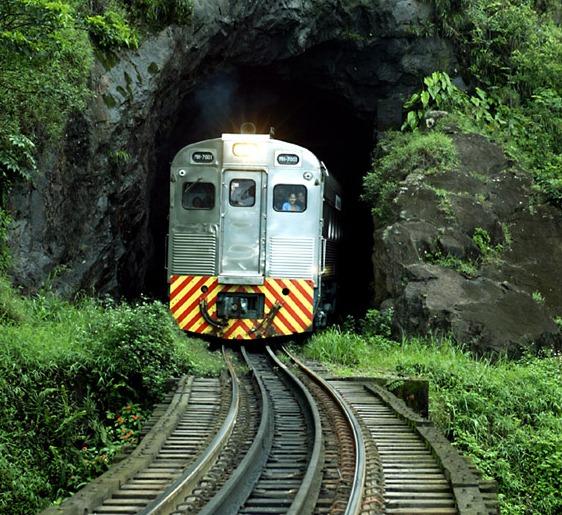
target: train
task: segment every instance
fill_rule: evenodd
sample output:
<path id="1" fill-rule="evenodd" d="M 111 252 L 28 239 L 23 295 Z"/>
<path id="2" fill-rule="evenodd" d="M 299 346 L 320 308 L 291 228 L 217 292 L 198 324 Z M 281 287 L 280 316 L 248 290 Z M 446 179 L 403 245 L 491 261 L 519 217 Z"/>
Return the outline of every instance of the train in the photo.
<path id="1" fill-rule="evenodd" d="M 338 247 L 342 234 L 342 203 L 341 188 L 322 162 L 310 151 L 298 145 L 275 139 L 272 134 L 259 134 L 247 129 L 238 134 L 227 133 L 218 138 L 204 140 L 182 147 L 171 162 L 169 227 L 167 241 L 167 270 L 170 310 L 181 329 L 189 333 L 213 336 L 226 340 L 250 340 L 306 333 L 325 326 L 336 309 L 336 282 Z"/>

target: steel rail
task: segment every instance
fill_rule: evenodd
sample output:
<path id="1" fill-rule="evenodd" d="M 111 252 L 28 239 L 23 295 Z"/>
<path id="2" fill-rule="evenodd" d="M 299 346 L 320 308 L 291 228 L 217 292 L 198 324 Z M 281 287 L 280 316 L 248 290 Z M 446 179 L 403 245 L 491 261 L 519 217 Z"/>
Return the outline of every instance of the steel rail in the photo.
<path id="1" fill-rule="evenodd" d="M 324 460 L 322 427 L 320 414 L 313 398 L 306 387 L 302 383 L 276 356 L 269 346 L 266 346 L 266 350 L 272 360 L 275 364 L 297 387 L 296 391 L 301 399 L 301 404 L 304 412 L 304 406 L 306 405 L 312 417 L 314 432 L 314 443 L 313 448 L 305 475 L 297 493 L 287 513 L 289 515 L 301 515 L 311 513 L 314 509 L 320 491 Z"/>
<path id="2" fill-rule="evenodd" d="M 234 427 L 238 412 L 240 401 L 240 394 L 238 380 L 232 364 L 226 355 L 225 350 L 223 346 L 222 352 L 229 371 L 232 387 L 230 408 L 221 428 L 210 443 L 207 448 L 192 465 L 187 468 L 175 481 L 164 490 L 161 495 L 149 503 L 143 510 L 138 513 L 141 515 L 159 515 L 174 512 L 176 502 L 181 495 L 190 492 L 213 464 L 220 451 L 226 443 Z"/>
<path id="3" fill-rule="evenodd" d="M 324 388 L 332 397 L 341 408 L 352 430 L 354 436 L 355 452 L 355 473 L 351 491 L 345 513 L 345 515 L 356 515 L 360 513 L 362 509 L 362 502 L 366 473 L 366 460 L 365 445 L 361 428 L 359 423 L 355 415 L 350 407 L 337 390 L 321 377 L 314 372 L 291 353 L 284 347 L 282 347 L 283 352 L 302 370 L 310 377 Z"/>
<path id="4" fill-rule="evenodd" d="M 271 402 L 261 378 L 251 366 L 244 347 L 242 347 L 242 354 L 253 375 L 253 379 L 257 383 L 260 394 L 261 412 L 261 421 L 255 439 L 246 455 L 220 490 L 200 511 L 199 515 L 231 515 L 237 513 L 252 491 L 268 458 L 272 444 L 274 423 Z"/>

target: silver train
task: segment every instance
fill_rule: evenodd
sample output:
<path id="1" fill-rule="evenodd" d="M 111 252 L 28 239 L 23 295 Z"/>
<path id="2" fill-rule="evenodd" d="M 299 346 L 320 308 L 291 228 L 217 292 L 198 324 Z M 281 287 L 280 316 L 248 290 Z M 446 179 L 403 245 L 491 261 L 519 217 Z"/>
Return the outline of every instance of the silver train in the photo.
<path id="1" fill-rule="evenodd" d="M 341 237 L 341 189 L 318 158 L 305 148 L 260 134 L 223 134 L 221 138 L 206 140 L 186 146 L 176 154 L 171 167 L 169 230 L 167 267 L 170 290 L 170 308 L 180 328 L 188 332 L 213 335 L 226 339 L 253 339 L 302 333 L 324 326 L 329 315 L 334 312 L 336 288 L 335 280 L 337 247 Z"/>

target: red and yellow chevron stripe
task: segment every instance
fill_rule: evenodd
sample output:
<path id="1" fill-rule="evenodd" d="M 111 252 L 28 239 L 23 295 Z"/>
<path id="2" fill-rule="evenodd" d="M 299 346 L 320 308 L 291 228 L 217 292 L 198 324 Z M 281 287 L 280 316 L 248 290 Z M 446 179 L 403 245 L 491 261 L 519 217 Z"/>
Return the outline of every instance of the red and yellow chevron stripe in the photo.
<path id="1" fill-rule="evenodd" d="M 170 309 L 180 328 L 186 331 L 202 334 L 211 334 L 227 339 L 253 339 L 268 336 L 280 336 L 306 332 L 312 330 L 313 316 L 314 284 L 312 280 L 265 278 L 263 285 L 235 285 L 219 284 L 217 276 L 198 276 L 172 275 L 169 280 L 170 286 Z M 217 297 L 220 292 L 261 293 L 265 298 L 264 319 L 229 319 L 224 328 L 217 328 L 207 322 L 201 313 L 200 302 L 205 299 L 207 306 L 207 311 L 211 318 L 216 319 L 216 305 Z"/>

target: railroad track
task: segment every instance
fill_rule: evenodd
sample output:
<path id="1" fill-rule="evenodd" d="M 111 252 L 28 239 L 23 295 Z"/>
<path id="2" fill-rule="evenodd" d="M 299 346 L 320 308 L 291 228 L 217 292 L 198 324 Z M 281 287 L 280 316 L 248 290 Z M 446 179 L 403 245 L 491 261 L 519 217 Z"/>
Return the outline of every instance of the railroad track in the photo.
<path id="1" fill-rule="evenodd" d="M 182 379 L 167 407 L 161 406 L 155 412 L 161 415 L 135 451 L 126 459 L 57 508 L 46 510 L 43 515 L 58 513 L 141 514 L 277 514 L 325 513 L 350 515 L 389 513 L 460 514 L 497 513 L 495 498 L 450 445 L 427 420 L 415 414 L 387 391 L 374 384 L 323 378 L 287 352 L 280 358 L 268 346 L 258 352 L 225 353 L 229 373 L 220 379 Z"/>
<path id="2" fill-rule="evenodd" d="M 373 383 L 367 383 L 332 379 L 328 382 L 337 389 L 361 419 L 364 432 L 372 445 L 372 453 L 376 453 L 375 467 L 381 481 L 383 503 L 382 514 L 472 514 L 491 515 L 499 512 L 494 482 L 481 481 L 476 471 L 429 421 L 411 410 L 399 399 L 383 388 Z"/>

